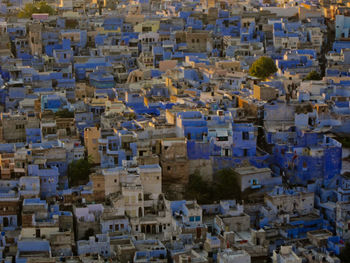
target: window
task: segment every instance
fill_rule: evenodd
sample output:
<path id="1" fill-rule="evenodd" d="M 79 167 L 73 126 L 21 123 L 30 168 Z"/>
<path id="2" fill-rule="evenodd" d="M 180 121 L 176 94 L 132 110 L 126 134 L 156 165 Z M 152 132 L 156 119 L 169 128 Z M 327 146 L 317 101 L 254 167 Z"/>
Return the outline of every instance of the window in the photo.
<path id="1" fill-rule="evenodd" d="M 170 171 L 171 169 L 171 167 L 169 166 L 167 166 L 167 170 Z"/>
<path id="2" fill-rule="evenodd" d="M 224 156 L 229 156 L 229 149 L 224 149 L 225 151 Z"/>
<path id="3" fill-rule="evenodd" d="M 242 139 L 245 140 L 249 140 L 249 133 L 247 132 L 242 132 Z"/>
<path id="4" fill-rule="evenodd" d="M 36 238 L 40 238 L 41 235 L 40 230 L 41 229 L 36 229 Z"/>
<path id="5" fill-rule="evenodd" d="M 7 217 L 4 217 L 3 220 L 3 225 L 4 227 L 8 227 L 9 225 L 9 221 Z"/>

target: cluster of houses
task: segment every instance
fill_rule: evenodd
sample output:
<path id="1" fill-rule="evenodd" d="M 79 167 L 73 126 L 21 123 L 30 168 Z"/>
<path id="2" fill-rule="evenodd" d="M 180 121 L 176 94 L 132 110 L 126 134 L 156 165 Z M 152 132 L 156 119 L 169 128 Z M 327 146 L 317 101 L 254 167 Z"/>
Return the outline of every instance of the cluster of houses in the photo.
<path id="1" fill-rule="evenodd" d="M 0 4 L 0 262 L 8 263 L 105 262 L 243 263 L 258 262 L 289 263 L 340 263 L 350 241 L 350 150 L 350 86 L 350 2 L 323 0 L 187 0 L 183 1 L 169 0 L 74 0 L 46 1 L 55 11 L 54 15 L 33 13 L 30 18 L 17 18 L 17 12 L 33 2 L 28 0 L 3 0 Z M 209 184 L 215 183 L 214 175 L 225 169 L 233 173 L 244 200 L 221 200 L 204 204 L 185 198 L 191 176 L 196 174 Z M 267 79 L 260 79 L 248 73 L 252 63 L 262 56 L 271 57 L 278 70 Z M 90 172 L 84 183 L 72 184 L 71 167 L 82 160 L 89 160 Z M 320 78 L 309 78 L 317 72 Z"/>

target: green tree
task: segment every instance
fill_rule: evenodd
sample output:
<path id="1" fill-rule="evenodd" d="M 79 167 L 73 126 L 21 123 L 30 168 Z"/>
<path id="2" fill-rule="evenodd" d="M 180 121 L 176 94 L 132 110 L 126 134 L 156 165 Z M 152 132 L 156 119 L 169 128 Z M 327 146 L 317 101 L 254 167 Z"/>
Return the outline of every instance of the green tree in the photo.
<path id="1" fill-rule="evenodd" d="M 194 199 L 198 201 L 198 203 L 211 203 L 212 201 L 212 190 L 208 183 L 202 179 L 202 178 L 198 171 L 191 175 L 190 174 L 188 186 L 187 184 L 185 195 L 186 199 Z"/>
<path id="2" fill-rule="evenodd" d="M 49 13 L 47 14 L 51 15 L 55 14 L 55 10 L 44 1 L 40 1 L 37 5 L 38 11 L 38 13 Z"/>
<path id="3" fill-rule="evenodd" d="M 69 183 L 71 186 L 75 186 L 87 183 L 89 179 L 89 175 L 90 175 L 93 164 L 91 157 L 90 156 L 86 159 L 82 159 L 76 160 L 69 164 L 68 169 L 68 177 Z"/>
<path id="4" fill-rule="evenodd" d="M 37 10 L 34 4 L 30 3 L 26 3 L 28 4 L 25 4 L 24 8 L 19 12 L 18 17 L 21 18 L 30 18 L 33 13 L 36 13 Z"/>
<path id="5" fill-rule="evenodd" d="M 277 72 L 277 68 L 273 60 L 269 57 L 261 57 L 255 61 L 252 65 L 249 70 L 249 74 L 253 76 L 261 79 L 265 79 L 267 78 L 276 72 Z"/>
<path id="6" fill-rule="evenodd" d="M 304 80 L 321 80 L 322 78 L 320 74 L 316 71 L 311 71 L 305 78 Z"/>
<path id="7" fill-rule="evenodd" d="M 18 17 L 21 18 L 31 18 L 32 14 L 35 13 L 47 13 L 50 15 L 51 15 L 55 14 L 55 10 L 44 1 L 40 1 L 40 2 L 34 4 L 30 3 L 25 4 L 24 8 L 18 13 Z"/>
<path id="8" fill-rule="evenodd" d="M 216 201 L 231 199 L 241 200 L 241 192 L 239 184 L 237 175 L 233 169 L 228 168 L 216 172 L 213 176 L 213 181 L 209 183 L 203 180 L 201 176 L 198 171 L 191 175 L 190 176 L 188 186 L 187 184 L 185 195 L 186 199 L 196 199 L 200 204 L 207 203 L 212 203 Z"/>
<path id="9" fill-rule="evenodd" d="M 216 196 L 215 198 L 216 200 L 235 199 L 240 200 L 241 198 L 241 190 L 238 182 L 238 178 L 237 174 L 233 169 L 229 168 L 224 168 L 226 169 L 221 170 L 214 174 L 214 180 Z"/>
<path id="10" fill-rule="evenodd" d="M 72 112 L 67 109 L 61 109 L 63 110 L 58 110 L 55 114 L 56 117 L 63 118 L 74 118 L 74 112 Z"/>

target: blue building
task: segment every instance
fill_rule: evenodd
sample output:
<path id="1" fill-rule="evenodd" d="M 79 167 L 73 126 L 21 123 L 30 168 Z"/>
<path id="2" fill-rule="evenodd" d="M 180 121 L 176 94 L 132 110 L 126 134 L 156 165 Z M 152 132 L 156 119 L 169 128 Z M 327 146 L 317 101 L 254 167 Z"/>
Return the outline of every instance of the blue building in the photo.
<path id="1" fill-rule="evenodd" d="M 49 258 L 51 255 L 51 251 L 50 242 L 46 240 L 34 239 L 24 239 L 22 240 L 18 240 L 17 245 L 17 247 L 16 262 L 21 263 L 25 263 L 29 257 L 33 257 L 34 255 L 38 257 Z"/>
<path id="2" fill-rule="evenodd" d="M 113 75 L 107 72 L 101 70 L 95 71 L 89 74 L 89 84 L 97 89 L 106 89 L 106 90 L 114 88 L 115 84 L 114 78 Z"/>
<path id="3" fill-rule="evenodd" d="M 294 217 L 290 218 L 290 221 L 286 225 L 281 227 L 280 230 L 281 235 L 285 238 L 295 239 L 304 238 L 306 237 L 307 232 L 317 230 L 323 229 L 327 229 L 328 225 L 327 221 L 323 220 L 320 216 L 312 214 L 308 214 L 310 215 Z"/>
<path id="4" fill-rule="evenodd" d="M 342 145 L 336 140 L 319 133 L 297 131 L 291 132 L 279 133 L 279 136 L 284 136 L 285 144 L 274 140 L 274 134 L 267 134 L 268 143 L 274 143 L 273 152 L 273 162 L 279 167 L 281 174 L 283 174 L 287 180 L 291 182 L 305 185 L 310 181 L 320 179 L 326 184 L 335 176 L 341 173 L 342 161 Z"/>
<path id="5" fill-rule="evenodd" d="M 59 110 L 67 103 L 64 98 L 57 95 L 43 95 L 41 98 L 41 109 L 42 111 L 46 110 L 50 110 L 54 112 L 56 112 Z"/>
<path id="6" fill-rule="evenodd" d="M 57 194 L 57 190 L 59 178 L 59 173 L 58 168 L 54 166 L 51 168 L 44 168 L 40 169 L 38 165 L 29 165 L 28 168 L 28 175 L 31 176 L 38 176 L 40 179 L 40 194 L 42 198 L 44 198 L 54 196 Z"/>
<path id="7" fill-rule="evenodd" d="M 26 128 L 26 142 L 27 144 L 34 143 L 40 143 L 41 141 L 41 129 L 39 128 Z"/>
<path id="8" fill-rule="evenodd" d="M 141 259 L 149 262 L 150 261 L 155 261 L 158 259 L 162 260 L 166 259 L 167 253 L 167 251 L 165 247 L 160 241 L 155 239 L 156 240 L 135 240 L 134 242 L 134 246 L 135 246 L 137 250 L 134 257 L 134 262 L 136 262 Z"/>
<path id="9" fill-rule="evenodd" d="M 170 205 L 171 211 L 173 217 L 176 217 L 176 221 L 180 224 L 189 224 L 193 223 L 195 224 L 199 223 L 199 225 L 202 221 L 202 210 L 200 206 L 195 202 L 197 201 L 190 201 L 182 200 L 180 201 L 172 201 Z M 197 211 L 194 214 L 193 211 Z"/>

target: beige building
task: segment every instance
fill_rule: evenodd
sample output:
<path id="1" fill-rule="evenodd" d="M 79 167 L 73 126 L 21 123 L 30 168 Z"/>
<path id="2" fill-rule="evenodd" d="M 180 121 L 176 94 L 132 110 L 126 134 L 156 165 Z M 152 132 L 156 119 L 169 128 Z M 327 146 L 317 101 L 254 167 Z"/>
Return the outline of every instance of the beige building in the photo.
<path id="1" fill-rule="evenodd" d="M 99 128 L 95 127 L 89 127 L 91 128 L 86 128 L 84 131 L 84 144 L 86 148 L 88 156 L 91 156 L 92 160 L 95 164 L 99 164 L 100 162 L 100 155 L 98 147 L 99 146 L 98 141 L 99 137 L 100 139 L 101 132 Z"/>
<path id="2" fill-rule="evenodd" d="M 34 23 L 30 25 L 29 26 L 29 44 L 31 51 L 32 54 L 34 55 L 38 55 L 38 56 L 42 55 L 43 51 L 42 36 L 42 25 L 39 23 Z"/>
<path id="3" fill-rule="evenodd" d="M 128 167 L 126 163 L 124 167 L 118 167 L 107 169 L 102 169 L 102 174 L 104 177 L 104 187 L 105 195 L 113 194 L 122 190 L 123 186 L 129 182 L 128 180 L 135 181 L 138 177 L 142 186 L 142 193 L 154 195 L 156 200 L 157 196 L 162 193 L 162 173 L 161 168 L 158 164 L 144 165 L 137 166 L 135 162 L 134 165 Z M 127 188 L 123 189 L 126 190 Z"/>
<path id="4" fill-rule="evenodd" d="M 90 181 L 92 181 L 93 188 L 93 192 L 95 199 L 95 201 L 103 201 L 105 198 L 105 180 L 104 175 L 95 173 L 90 175 Z"/>
<path id="5" fill-rule="evenodd" d="M 275 249 L 273 252 L 272 261 L 274 263 L 302 263 L 303 260 L 297 255 L 295 253 L 292 248 L 292 246 L 281 246 L 280 250 L 278 253 Z"/>
<path id="6" fill-rule="evenodd" d="M 244 212 L 244 208 L 243 205 L 237 204 L 235 206 L 231 206 L 227 201 L 221 201 L 221 203 L 224 207 L 228 205 L 230 205 L 230 209 L 224 214 L 220 215 L 216 215 L 215 219 L 214 219 L 216 223 L 221 230 L 225 232 L 230 232 L 235 231 L 233 232 L 249 231 L 250 227 L 250 216 Z"/>
<path id="7" fill-rule="evenodd" d="M 209 31 L 195 30 L 189 29 L 189 31 L 177 31 L 175 34 L 177 44 L 178 43 L 186 43 L 187 45 L 187 49 L 192 52 L 207 52 L 207 50 L 212 50 L 211 46 L 212 40 L 211 35 Z"/>
<path id="8" fill-rule="evenodd" d="M 14 175 L 14 170 L 15 166 L 14 161 L 14 153 L 1 153 L 0 156 L 0 169 L 1 179 L 11 179 Z"/>
<path id="9" fill-rule="evenodd" d="M 255 188 L 259 188 L 264 185 L 281 184 L 281 178 L 279 177 L 272 177 L 271 173 L 272 173 L 270 169 L 268 168 L 259 168 L 252 166 L 247 166 L 243 167 L 233 169 L 235 170 L 235 171 L 238 175 L 238 179 L 241 190 L 242 191 L 243 191 L 250 188 L 254 189 Z"/>
<path id="10" fill-rule="evenodd" d="M 278 96 L 278 90 L 275 88 L 264 85 L 254 85 L 254 91 L 253 95 L 255 99 L 267 101 L 276 99 Z"/>
<path id="11" fill-rule="evenodd" d="M 147 193 L 157 196 L 162 193 L 162 171 L 161 167 L 157 164 L 152 164 L 154 165 L 147 165 L 139 166 L 139 171 L 141 182 L 144 188 L 144 192 Z"/>
<path id="12" fill-rule="evenodd" d="M 51 224 L 46 226 L 42 224 L 40 224 L 34 227 L 23 227 L 21 231 L 21 237 L 26 238 L 50 238 L 52 234 L 53 235 L 57 235 L 59 232 L 58 222 L 57 225 L 53 226 Z"/>
<path id="13" fill-rule="evenodd" d="M 26 128 L 40 128 L 40 119 L 33 114 L 19 114 L 1 113 L 0 120 L 0 142 L 8 143 L 21 142 L 26 142 Z"/>
<path id="14" fill-rule="evenodd" d="M 288 213 L 292 213 L 297 212 L 302 215 L 308 214 L 312 212 L 314 208 L 314 192 L 308 192 L 303 188 L 299 188 L 294 191 L 290 191 L 286 190 L 281 187 L 276 187 L 273 191 L 265 196 L 265 201 L 266 205 L 272 209 L 276 213 L 281 212 Z"/>
<path id="15" fill-rule="evenodd" d="M 187 155 L 187 144 L 185 138 L 170 138 L 168 139 L 163 139 L 161 142 L 161 151 L 160 162 L 162 169 L 162 179 L 164 184 L 173 187 L 178 187 L 180 188 L 187 184 L 189 179 L 189 166 Z"/>
<path id="16" fill-rule="evenodd" d="M 138 178 L 134 178 L 136 179 L 131 182 L 126 182 L 122 183 L 121 190 L 121 195 L 124 201 L 125 214 L 133 218 L 134 217 L 140 217 L 144 216 L 144 201 L 143 188 L 141 182 Z"/>
<path id="17" fill-rule="evenodd" d="M 159 20 L 147 20 L 134 26 L 134 31 L 137 32 L 141 33 L 156 32 L 159 30 L 160 22 Z"/>

